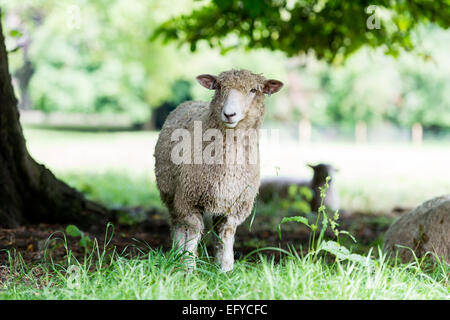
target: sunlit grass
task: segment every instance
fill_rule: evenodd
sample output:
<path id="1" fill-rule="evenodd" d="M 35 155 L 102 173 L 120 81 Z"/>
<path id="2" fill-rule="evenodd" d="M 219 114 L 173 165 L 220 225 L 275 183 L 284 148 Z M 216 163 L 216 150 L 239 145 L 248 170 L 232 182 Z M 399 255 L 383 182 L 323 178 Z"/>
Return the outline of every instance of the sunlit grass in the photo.
<path id="1" fill-rule="evenodd" d="M 19 255 L 10 250 L 10 264 L 0 267 L 0 299 L 449 299 L 448 277 L 450 269 L 447 263 L 417 260 L 408 264 L 388 262 L 378 247 L 371 252 L 373 264 L 365 265 L 355 262 L 336 261 L 329 255 L 299 257 L 294 254 L 283 255 L 281 261 L 276 263 L 268 257 L 253 255 L 251 260 L 238 260 L 232 272 L 222 273 L 209 257 L 202 253 L 195 272 L 187 275 L 179 254 L 171 250 L 165 252 L 149 247 L 138 257 L 129 257 L 115 251 L 94 246 L 90 256 L 79 263 L 67 248 L 67 258 L 63 261 L 53 262 L 48 259 L 32 264 L 25 264 Z M 263 174 L 273 174 L 273 164 L 279 162 L 281 174 L 309 175 L 304 162 L 330 161 L 342 170 L 337 179 L 344 208 L 372 211 L 400 206 L 414 205 L 433 196 L 450 190 L 450 179 L 447 167 L 449 152 L 436 145 L 419 148 L 408 146 L 357 146 L 348 144 L 303 146 L 283 143 L 275 150 L 262 146 L 262 157 L 272 165 L 263 164 Z M 153 173 L 153 150 L 157 132 L 87 133 L 26 129 L 28 145 L 34 157 L 48 166 L 62 179 L 82 192 L 91 199 L 112 207 L 138 206 L 163 208 L 155 185 Z"/>
<path id="2" fill-rule="evenodd" d="M 152 207 L 163 210 L 164 206 L 161 202 L 159 192 L 154 182 L 147 176 L 133 176 L 126 172 L 113 172 L 109 171 L 101 174 L 90 172 L 79 173 L 73 172 L 60 173 L 59 177 L 73 187 L 82 192 L 85 196 L 91 200 L 99 202 L 111 208 L 134 206 Z"/>
<path id="3" fill-rule="evenodd" d="M 447 141 L 429 143 L 421 147 L 400 143 L 359 145 L 339 142 L 316 143 L 308 145 L 301 145 L 293 141 L 283 140 L 278 143 L 261 143 L 261 176 L 280 175 L 289 175 L 308 178 L 312 175 L 306 163 L 329 162 L 340 169 L 335 180 L 341 199 L 341 207 L 348 210 L 356 210 L 366 212 L 386 213 L 396 206 L 407 207 L 414 207 L 431 198 L 450 193 L 450 171 L 447 166 L 450 161 L 450 145 Z M 104 132 L 98 133 L 24 128 L 29 150 L 33 156 L 63 178 L 70 173 L 70 180 L 79 185 L 92 179 L 103 180 L 102 186 L 106 188 L 114 188 L 118 186 L 108 186 L 107 180 L 111 179 L 118 182 L 112 175 L 125 176 L 128 182 L 136 181 L 136 188 L 132 187 L 136 194 L 142 194 L 142 190 L 148 182 L 147 190 L 154 185 L 154 148 L 157 138 L 158 132 Z M 100 178 L 104 173 L 106 178 Z"/>
<path id="4" fill-rule="evenodd" d="M 339 262 L 329 263 L 322 257 L 286 255 L 279 263 L 275 263 L 272 259 L 260 256 L 253 262 L 238 260 L 233 271 L 226 273 L 221 272 L 217 266 L 211 263 L 204 257 L 198 261 L 196 271 L 191 274 L 187 274 L 178 254 L 172 250 L 165 253 L 158 250 L 150 249 L 138 258 L 130 259 L 116 254 L 106 254 L 102 249 L 80 264 L 68 253 L 68 259 L 61 263 L 43 263 L 33 267 L 27 267 L 11 254 L 10 269 L 3 273 L 4 280 L 0 284 L 0 299 L 7 299 L 449 299 L 448 278 L 449 266 L 441 263 L 426 267 L 424 262 L 418 261 L 408 264 L 397 264 L 389 263 L 382 257 L 377 259 L 373 265 L 362 265 L 357 263 Z"/>

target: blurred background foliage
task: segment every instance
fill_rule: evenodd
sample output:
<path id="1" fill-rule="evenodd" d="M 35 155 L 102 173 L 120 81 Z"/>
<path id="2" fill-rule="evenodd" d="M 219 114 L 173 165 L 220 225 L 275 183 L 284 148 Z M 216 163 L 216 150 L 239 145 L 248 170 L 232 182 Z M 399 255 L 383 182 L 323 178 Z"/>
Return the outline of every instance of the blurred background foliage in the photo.
<path id="1" fill-rule="evenodd" d="M 360 2 L 338 1 L 284 1 L 280 0 L 246 1 L 227 0 L 223 1 L 91 0 L 31 0 L 11 1 L 1 0 L 11 69 L 21 108 L 52 112 L 123 115 L 135 124 L 142 125 L 150 122 L 150 128 L 159 126 L 165 113 L 186 99 L 209 99 L 211 93 L 196 84 L 194 78 L 199 73 L 215 73 L 232 68 L 245 68 L 286 82 L 286 89 L 268 100 L 268 121 L 296 122 L 303 118 L 319 126 L 333 125 L 352 126 L 361 121 L 371 124 L 386 122 L 399 126 L 410 126 L 419 121 L 425 128 L 436 130 L 450 128 L 450 59 L 450 32 L 441 27 L 449 27 L 449 1 L 364 1 Z M 376 5 L 393 10 L 380 10 L 381 29 L 368 30 L 366 26 L 368 5 Z M 155 109 L 164 110 L 159 116 Z"/>
<path id="2" fill-rule="evenodd" d="M 163 35 L 165 39 L 175 40 L 181 43 L 189 43 L 192 51 L 196 50 L 198 41 L 205 40 L 212 46 L 220 46 L 224 52 L 238 46 L 244 46 L 249 49 L 264 48 L 283 51 L 291 57 L 303 52 L 313 51 L 315 56 L 328 62 L 339 61 L 363 46 L 378 47 L 383 46 L 386 53 L 397 57 L 401 49 L 410 50 L 414 48 L 411 31 L 418 25 L 431 22 L 445 28 L 450 26 L 450 14 L 449 1 L 411 0 L 407 1 L 379 0 L 341 1 L 335 0 L 212 0 L 188 14 L 180 15 L 167 21 L 156 31 L 156 35 Z M 367 32 L 374 29 L 377 32 Z"/>
<path id="3" fill-rule="evenodd" d="M 63 179 L 95 200 L 114 206 L 157 206 L 162 209 L 153 174 L 156 131 L 133 131 L 129 129 L 159 129 L 168 113 L 186 99 L 209 100 L 213 93 L 194 82 L 196 75 L 206 73 L 216 74 L 230 68 L 245 68 L 285 82 L 283 90 L 267 99 L 266 127 L 280 130 L 280 138 L 261 141 L 261 176 L 286 175 L 309 177 L 311 173 L 304 163 L 330 163 L 341 169 L 336 179 L 344 209 L 366 212 L 387 212 L 396 206 L 413 207 L 432 197 L 449 192 L 450 84 L 450 62 L 449 1 L 414 0 L 402 1 L 266 0 L 172 0 L 0 0 L 10 67 L 28 147 L 34 158 L 45 164 Z M 258 212 L 280 210 L 287 214 L 296 214 L 306 211 L 301 200 L 292 197 L 285 201 L 275 201 L 271 207 L 258 207 Z M 377 5 L 381 29 L 368 29 L 366 23 L 371 16 L 367 10 L 368 5 Z M 418 124 L 423 126 L 424 145 L 419 149 L 414 142 L 413 128 Z M 45 128 L 32 128 L 28 116 L 36 114 Z M 358 143 L 357 131 L 371 144 Z M 90 119 L 108 119 L 103 126 Z M 106 129 L 117 131 L 119 127 L 123 132 L 99 132 Z M 67 126 L 69 120 L 79 124 Z"/>

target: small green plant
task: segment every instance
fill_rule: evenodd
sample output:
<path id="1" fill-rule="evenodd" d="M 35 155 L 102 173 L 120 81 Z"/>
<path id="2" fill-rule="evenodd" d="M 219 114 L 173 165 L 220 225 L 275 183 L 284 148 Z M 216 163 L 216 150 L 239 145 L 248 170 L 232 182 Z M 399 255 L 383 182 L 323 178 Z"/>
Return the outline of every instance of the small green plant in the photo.
<path id="1" fill-rule="evenodd" d="M 88 235 L 87 235 L 76 226 L 72 224 L 66 227 L 65 232 L 68 236 L 76 237 L 80 237 L 79 243 L 80 247 L 84 248 L 85 252 L 89 252 L 87 251 L 93 246 L 93 242 Z"/>
<path id="2" fill-rule="evenodd" d="M 274 212 L 278 212 L 283 215 L 287 216 L 288 215 L 309 214 L 311 210 L 310 204 L 309 204 L 313 197 L 313 192 L 310 188 L 303 186 L 299 186 L 295 184 L 289 185 L 287 197 L 281 197 L 278 193 L 274 192 L 273 196 L 268 203 L 261 202 L 259 203 L 258 214 L 262 214 L 266 215 L 273 216 Z"/>
<path id="3" fill-rule="evenodd" d="M 291 211 L 291 210 L 300 213 L 307 213 L 311 212 L 311 208 L 309 203 L 313 197 L 313 193 L 311 189 L 303 186 L 301 187 L 295 184 L 291 184 L 288 189 L 288 198 L 280 200 L 280 205 L 283 209 Z"/>
<path id="4" fill-rule="evenodd" d="M 337 209 L 331 217 L 330 217 L 324 204 L 324 200 L 329 186 L 330 177 L 327 177 L 323 186 L 319 188 L 321 201 L 315 221 L 311 223 L 306 217 L 302 216 L 287 217 L 283 218 L 277 228 L 280 239 L 281 239 L 281 224 L 289 222 L 298 222 L 308 227 L 311 231 L 308 247 L 308 251 L 313 257 L 316 256 L 323 251 L 333 254 L 336 258 L 336 260 L 347 260 L 364 264 L 370 263 L 368 258 L 357 254 L 351 253 L 349 249 L 341 245 L 338 237 L 343 234 L 349 236 L 356 244 L 356 239 L 347 231 L 338 229 L 339 212 Z M 325 241 L 324 238 L 328 226 L 336 238 L 336 241 L 330 240 Z"/>

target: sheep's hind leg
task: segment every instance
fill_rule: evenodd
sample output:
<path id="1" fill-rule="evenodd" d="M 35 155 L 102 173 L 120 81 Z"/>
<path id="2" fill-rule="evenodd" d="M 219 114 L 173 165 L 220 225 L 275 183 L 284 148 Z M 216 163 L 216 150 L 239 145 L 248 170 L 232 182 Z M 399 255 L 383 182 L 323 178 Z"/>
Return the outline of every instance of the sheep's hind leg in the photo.
<path id="1" fill-rule="evenodd" d="M 197 256 L 197 248 L 199 240 L 200 240 L 202 231 L 204 226 L 202 216 L 199 214 L 195 214 L 188 216 L 181 219 L 178 217 L 173 223 L 173 242 L 174 246 L 178 247 L 180 250 L 189 255 L 184 259 L 187 265 L 188 271 L 193 271 L 195 268 L 195 259 Z"/>
<path id="2" fill-rule="evenodd" d="M 217 263 L 221 265 L 221 270 L 225 272 L 233 269 L 234 265 L 234 250 L 233 252 L 234 241 L 237 224 L 233 220 L 223 216 L 221 217 L 216 217 L 213 219 L 215 232 L 219 238 L 217 241 L 215 258 Z"/>

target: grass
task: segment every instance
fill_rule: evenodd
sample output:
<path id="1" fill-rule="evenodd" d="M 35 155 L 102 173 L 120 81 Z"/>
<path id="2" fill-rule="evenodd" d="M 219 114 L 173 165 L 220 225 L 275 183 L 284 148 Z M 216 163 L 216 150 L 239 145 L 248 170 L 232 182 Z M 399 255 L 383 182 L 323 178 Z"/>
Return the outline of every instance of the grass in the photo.
<path id="1" fill-rule="evenodd" d="M 301 256 L 291 253 L 283 254 L 279 262 L 257 253 L 249 259 L 237 260 L 233 272 L 222 273 L 202 250 L 196 272 L 186 274 L 180 255 L 172 250 L 165 252 L 151 247 L 137 257 L 126 256 L 109 247 L 99 248 L 94 239 L 94 247 L 83 261 L 78 261 L 67 247 L 66 260 L 56 262 L 48 258 L 32 265 L 24 262 L 19 252 L 9 251 L 9 264 L 0 268 L 0 299 L 450 299 L 448 280 L 450 268 L 445 262 L 432 262 L 425 258 L 406 264 L 388 261 L 378 247 L 367 254 L 366 264 L 360 261 L 336 260 L 330 252 Z M 267 161 L 263 168 L 263 174 L 271 174 L 276 165 L 282 173 L 309 174 L 300 164 L 329 159 L 342 170 L 338 179 L 344 208 L 369 211 L 386 210 L 397 205 L 403 206 L 416 205 L 430 197 L 450 190 L 450 177 L 447 168 L 450 157 L 449 148 L 433 145 L 417 148 L 409 146 L 381 146 L 319 145 L 301 147 L 285 143 L 275 151 L 263 146 L 262 157 L 267 156 Z M 90 198 L 111 206 L 129 206 L 162 207 L 153 177 L 153 149 L 157 134 L 147 132 L 87 133 L 26 129 L 25 133 L 32 155 L 50 167 L 58 176 L 83 192 Z M 428 160 L 433 165 L 423 166 Z"/>
<path id="2" fill-rule="evenodd" d="M 397 206 L 412 208 L 431 198 L 450 193 L 450 171 L 447 166 L 450 161 L 450 145 L 447 141 L 426 143 L 422 146 L 415 146 L 401 143 L 360 145 L 337 142 L 322 142 L 309 145 L 301 145 L 291 140 L 283 140 L 276 143 L 261 141 L 261 176 L 287 175 L 310 178 L 311 170 L 306 167 L 306 163 L 329 162 L 340 169 L 335 180 L 341 200 L 342 207 L 348 210 L 380 214 L 388 212 Z M 59 176 L 65 178 L 69 176 L 69 182 L 81 184 L 84 176 L 98 180 L 104 175 L 111 179 L 111 173 L 119 175 L 141 187 L 154 188 L 154 163 L 153 152 L 157 137 L 157 132 L 105 132 L 99 133 L 25 128 L 24 131 L 29 149 L 33 157 L 51 169 Z M 135 192 L 141 194 L 148 191 L 136 187 Z M 116 187 L 109 187 L 106 183 L 101 185 L 109 189 Z"/>
<path id="3" fill-rule="evenodd" d="M 130 206 L 135 206 L 152 207 L 161 210 L 166 210 L 161 202 L 158 190 L 155 183 L 147 177 L 134 177 L 126 172 L 115 172 L 109 171 L 101 174 L 97 174 L 92 172 L 88 172 L 81 174 L 74 172 L 68 172 L 60 174 L 59 177 L 73 187 L 82 192 L 85 196 L 94 201 L 102 203 L 110 208 L 114 208 Z"/>
<path id="4" fill-rule="evenodd" d="M 93 251 L 91 256 L 82 263 L 75 260 L 69 252 L 67 260 L 59 264 L 49 262 L 30 267 L 23 265 L 18 258 L 11 257 L 10 267 L 8 271 L 3 270 L 3 280 L 0 284 L 0 299 L 403 299 L 449 299 L 448 279 L 449 267 L 442 263 L 431 265 L 419 260 L 409 264 L 389 264 L 383 257 L 376 260 L 374 264 L 365 265 L 355 262 L 327 262 L 324 257 L 285 255 L 278 264 L 262 255 L 252 262 L 242 260 L 237 262 L 233 271 L 228 273 L 223 273 L 205 257 L 201 258 L 194 273 L 187 274 L 180 259 L 180 255 L 172 250 L 165 253 L 150 248 L 147 253 L 132 259 L 115 254 L 106 254 L 107 251 Z"/>

